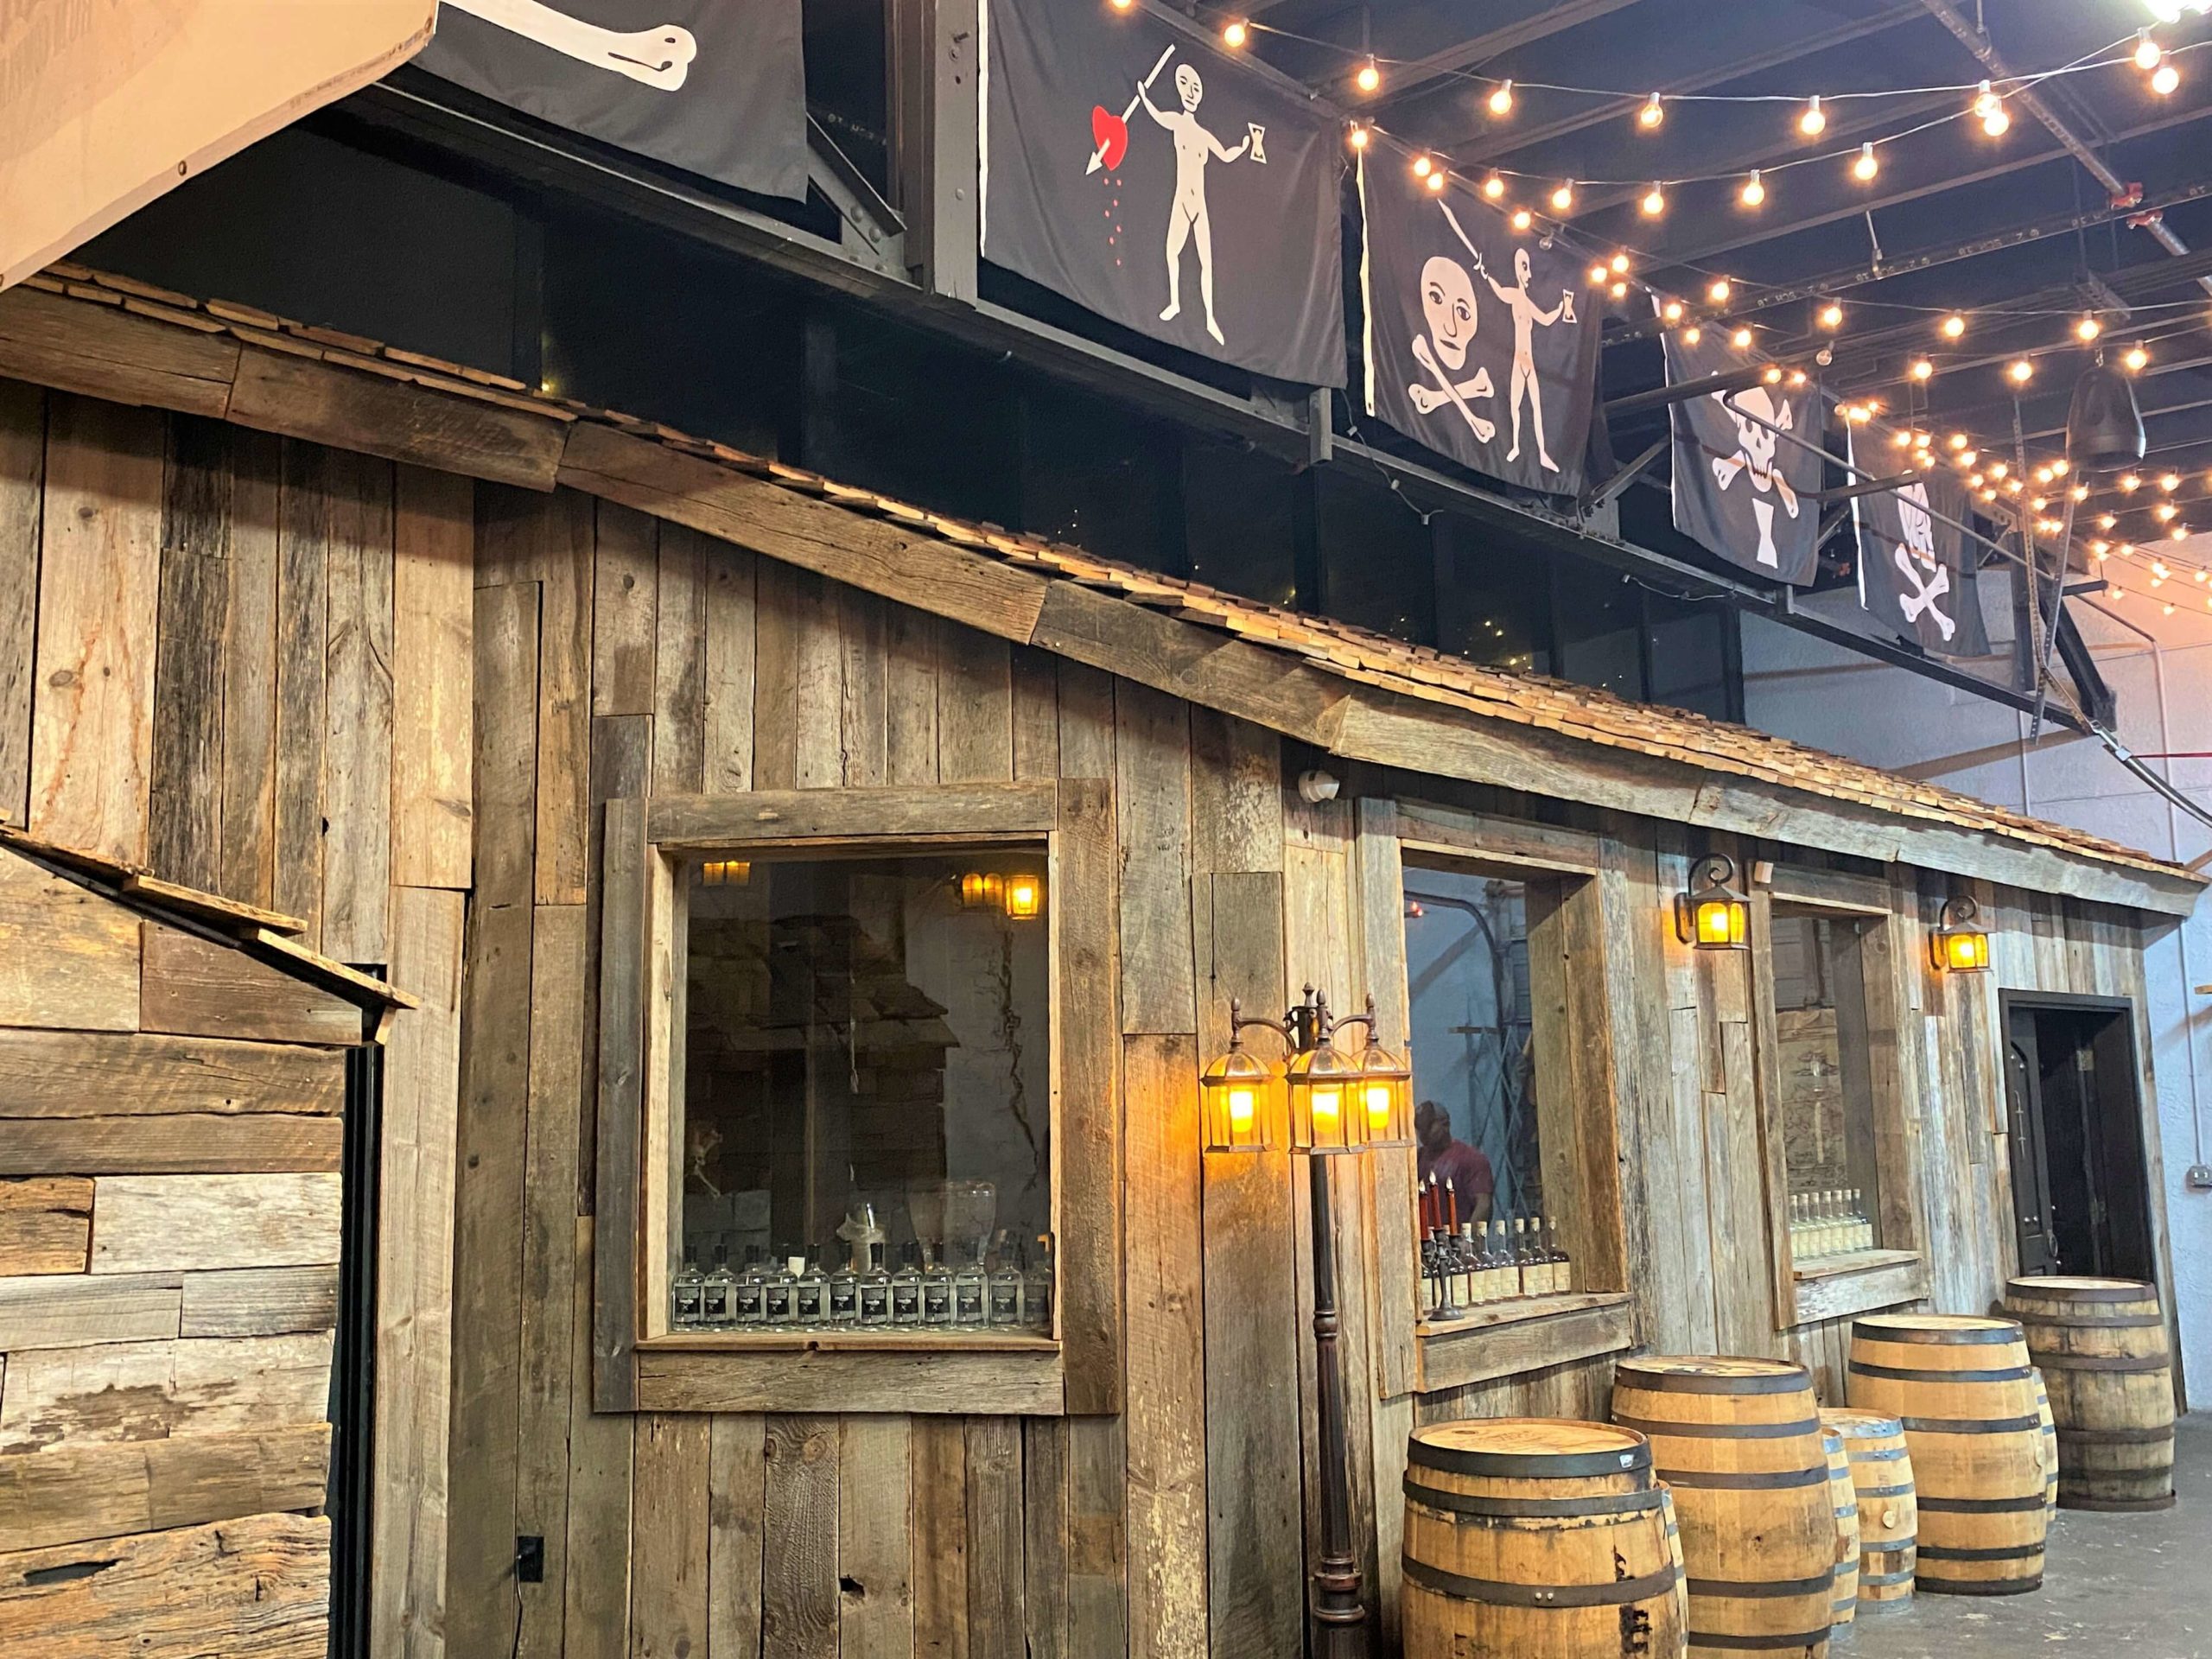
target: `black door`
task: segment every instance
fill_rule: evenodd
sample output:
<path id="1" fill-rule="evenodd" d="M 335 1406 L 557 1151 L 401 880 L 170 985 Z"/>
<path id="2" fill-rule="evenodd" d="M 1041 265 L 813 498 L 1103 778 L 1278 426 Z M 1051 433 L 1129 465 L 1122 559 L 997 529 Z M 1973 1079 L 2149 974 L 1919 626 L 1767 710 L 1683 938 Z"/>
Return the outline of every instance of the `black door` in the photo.
<path id="1" fill-rule="evenodd" d="M 2006 997 L 2006 1087 L 2012 1185 L 2021 1271 L 2152 1279 L 2154 1268 L 2133 1015 L 2130 1004 L 2070 998 L 2020 1000 Z"/>

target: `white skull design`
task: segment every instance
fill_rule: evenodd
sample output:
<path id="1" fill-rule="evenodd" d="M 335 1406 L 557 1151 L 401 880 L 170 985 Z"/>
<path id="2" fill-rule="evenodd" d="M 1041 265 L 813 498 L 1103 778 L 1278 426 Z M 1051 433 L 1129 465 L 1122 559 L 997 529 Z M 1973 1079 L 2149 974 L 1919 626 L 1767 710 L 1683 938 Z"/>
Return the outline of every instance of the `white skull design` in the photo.
<path id="1" fill-rule="evenodd" d="M 1714 393 L 1714 397 L 1728 412 L 1739 436 L 1739 460 L 1754 489 L 1763 495 L 1770 493 L 1776 481 L 1774 464 L 1778 440 L 1777 433 L 1757 423 L 1760 420 L 1787 431 L 1794 423 L 1788 399 L 1771 397 L 1764 385 L 1755 385 L 1737 394 Z M 1738 407 L 1731 406 L 1731 395 Z"/>

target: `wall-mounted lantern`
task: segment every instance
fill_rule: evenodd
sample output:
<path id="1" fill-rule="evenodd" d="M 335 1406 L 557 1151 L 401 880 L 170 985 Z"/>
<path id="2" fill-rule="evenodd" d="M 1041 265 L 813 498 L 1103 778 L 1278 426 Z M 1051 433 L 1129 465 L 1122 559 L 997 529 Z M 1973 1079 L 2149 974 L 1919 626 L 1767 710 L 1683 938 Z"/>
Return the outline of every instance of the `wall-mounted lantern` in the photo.
<path id="1" fill-rule="evenodd" d="M 1003 900 L 1005 913 L 1011 918 L 1017 920 L 1034 919 L 1041 914 L 1044 900 L 1044 884 L 1041 877 L 1033 874 L 1017 874 L 1006 877 L 1003 885 Z"/>
<path id="2" fill-rule="evenodd" d="M 959 888 L 960 902 L 964 909 L 1001 908 L 1004 901 L 1004 878 L 997 874 L 970 872 L 960 877 Z"/>
<path id="3" fill-rule="evenodd" d="M 749 884 L 751 868 L 749 861 L 703 861 L 699 867 L 701 884 L 704 886 L 744 886 Z"/>
<path id="4" fill-rule="evenodd" d="M 1747 950 L 1749 898 L 1734 886 L 1738 871 L 1732 857 L 1717 854 L 1702 858 L 1694 868 L 1690 889 L 1675 898 L 1676 930 L 1682 942 L 1705 950 Z"/>
<path id="5" fill-rule="evenodd" d="M 1241 1032 L 1233 1035 L 1228 1051 L 1209 1064 L 1201 1077 L 1201 1097 L 1206 1122 L 1205 1150 L 1210 1153 L 1261 1152 L 1273 1147 L 1273 1102 L 1280 1079 L 1275 1069 L 1243 1046 Z"/>
<path id="6" fill-rule="evenodd" d="M 1961 972 L 1985 972 L 1991 967 L 1990 941 L 1986 931 L 1980 925 L 1978 904 L 1970 895 L 1958 894 L 1945 900 L 1937 928 L 1930 933 L 1930 951 L 1934 967 L 1939 971 Z"/>

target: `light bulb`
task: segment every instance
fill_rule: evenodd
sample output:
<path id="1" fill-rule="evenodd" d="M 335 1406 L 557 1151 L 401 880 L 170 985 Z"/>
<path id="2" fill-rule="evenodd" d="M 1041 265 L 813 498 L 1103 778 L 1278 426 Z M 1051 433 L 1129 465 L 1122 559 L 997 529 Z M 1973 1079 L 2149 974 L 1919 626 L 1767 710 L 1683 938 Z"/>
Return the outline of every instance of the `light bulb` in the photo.
<path id="1" fill-rule="evenodd" d="M 2170 538 L 2177 541 L 2185 539 L 2190 533 L 2188 525 L 2177 523 L 2169 531 Z"/>
<path id="2" fill-rule="evenodd" d="M 1911 435 L 1909 431 L 1900 430 L 1894 434 L 1891 440 L 1895 448 L 1903 448 L 1909 447 L 1911 442 Z"/>
<path id="3" fill-rule="evenodd" d="M 1802 369 L 1794 369 L 1789 373 L 1788 385 L 1793 388 L 1801 388 L 1808 383 L 1808 376 Z"/>
<path id="4" fill-rule="evenodd" d="M 1739 350 L 1748 349 L 1753 341 L 1752 331 L 1747 327 L 1740 327 L 1731 335 L 1731 344 Z"/>
<path id="5" fill-rule="evenodd" d="M 2076 324 L 2075 331 L 2078 339 L 2086 343 L 2095 340 L 2101 334 L 2101 323 L 2094 315 L 2085 315 Z"/>
<path id="6" fill-rule="evenodd" d="M 2035 476 L 2038 483 L 2046 485 L 2051 482 L 2056 474 L 2048 464 L 2035 468 Z"/>
<path id="7" fill-rule="evenodd" d="M 1351 147 L 1357 150 L 1363 150 L 1369 146 L 1370 140 L 1370 130 L 1363 124 L 1355 124 L 1351 128 L 1348 137 Z"/>
<path id="8" fill-rule="evenodd" d="M 1971 440 L 1963 432 L 1955 432 L 1949 435 L 1947 441 L 1948 447 L 1955 451 L 1967 449 Z"/>
<path id="9" fill-rule="evenodd" d="M 1611 257 L 1610 269 L 1617 275 L 1624 275 L 1630 270 L 1630 262 L 1629 255 L 1624 251 L 1618 251 Z"/>
<path id="10" fill-rule="evenodd" d="M 2139 29 L 2133 59 L 2138 67 L 2147 72 L 2155 69 L 2162 60 L 2164 54 L 2153 37 L 2149 28 Z"/>
<path id="11" fill-rule="evenodd" d="M 2150 360 L 2150 355 L 2145 348 L 2139 345 L 2130 348 L 2122 359 L 2125 366 L 2131 372 L 2139 372 L 2146 366 Z"/>
<path id="12" fill-rule="evenodd" d="M 1823 330 L 1832 331 L 1840 328 L 1843 321 L 1843 310 L 1840 304 L 1832 302 L 1821 308 L 1817 315 L 1817 322 Z"/>
<path id="13" fill-rule="evenodd" d="M 1667 203 L 1662 186 L 1655 182 L 1642 200 L 1641 211 L 1646 218 L 1656 218 L 1664 213 Z"/>
<path id="14" fill-rule="evenodd" d="M 1434 170 L 1435 164 L 1432 157 L 1426 154 L 1421 154 L 1415 156 L 1412 163 L 1412 170 L 1416 177 L 1426 178 Z"/>
<path id="15" fill-rule="evenodd" d="M 1762 378 L 1766 384 L 1771 385 L 1780 384 L 1783 377 L 1783 371 L 1778 365 L 1770 365 L 1763 372 Z"/>
<path id="16" fill-rule="evenodd" d="M 2014 361 L 2007 371 L 2011 378 L 2017 384 L 2024 384 L 2031 378 L 2034 372 L 2033 365 L 2030 359 L 2021 359 Z"/>
<path id="17" fill-rule="evenodd" d="M 1522 207 L 1516 210 L 1511 216 L 1510 222 L 1512 228 L 1517 232 L 1528 232 L 1533 224 L 1533 215 L 1529 208 Z"/>
<path id="18" fill-rule="evenodd" d="M 2181 482 L 2179 476 L 2175 474 L 2170 473 L 2162 476 L 2159 480 L 2159 486 L 2162 491 L 2170 493 L 2177 489 Z"/>
<path id="19" fill-rule="evenodd" d="M 1991 137 L 2001 137 L 2009 129 L 2012 118 L 2001 101 L 1982 118 L 1982 125 L 1986 135 Z"/>
<path id="20" fill-rule="evenodd" d="M 1551 207 L 1555 213 L 1563 214 L 1571 210 L 1573 201 L 1573 192 L 1572 181 L 1562 181 L 1551 194 L 1549 200 Z"/>
<path id="21" fill-rule="evenodd" d="M 1910 374 L 1915 380 L 1925 381 L 1932 378 L 1936 367 L 1929 359 L 1923 358 L 1914 361 L 1910 367 Z"/>
<path id="22" fill-rule="evenodd" d="M 2001 461 L 1992 465 L 1988 470 L 1993 477 L 2002 480 L 2007 476 L 2010 469 L 2008 465 Z"/>
<path id="23" fill-rule="evenodd" d="M 1506 188 L 1503 178 L 1494 173 L 1486 178 L 1482 188 L 1484 195 L 1490 200 L 1496 200 L 1503 197 Z"/>
<path id="24" fill-rule="evenodd" d="M 1956 340 L 1962 337 L 1967 327 L 1964 316 L 1955 313 L 1946 316 L 1940 326 L 1940 332 L 1948 339 Z"/>
<path id="25" fill-rule="evenodd" d="M 1638 112 L 1637 120 L 1639 126 L 1647 130 L 1657 129 L 1663 123 L 1664 115 L 1659 93 L 1654 92 Z"/>
<path id="26" fill-rule="evenodd" d="M 1972 111 L 1975 116 L 1986 119 L 1992 111 L 2002 107 L 2002 101 L 1994 92 L 1991 79 L 1984 79 L 1980 82 L 1976 97 L 1972 106 Z"/>
<path id="27" fill-rule="evenodd" d="M 1492 114 L 1502 117 L 1510 113 L 1514 106 L 1513 82 L 1509 78 L 1500 82 L 1488 98 L 1488 107 Z"/>
<path id="28" fill-rule="evenodd" d="M 2124 475 L 2118 480 L 2118 487 L 2125 493 L 2133 493 L 2141 487 L 2142 480 L 2139 476 L 2131 473 Z"/>
<path id="29" fill-rule="evenodd" d="M 1243 20 L 1234 20 L 1226 24 L 1223 29 L 1222 34 L 1224 44 L 1231 49 L 1239 49 L 1244 47 L 1249 40 L 1249 26 Z"/>
<path id="30" fill-rule="evenodd" d="M 1683 331 L 1682 339 L 1686 344 L 1694 346 L 1697 345 L 1701 339 L 1701 327 L 1693 325 Z"/>
<path id="31" fill-rule="evenodd" d="M 1591 266 L 1588 274 L 1588 280 L 1592 286 L 1604 285 L 1608 279 L 1608 270 L 1605 264 L 1601 262 Z"/>
<path id="32" fill-rule="evenodd" d="M 1817 94 L 1810 97 L 1798 123 L 1801 132 L 1807 137 L 1815 137 L 1824 130 L 1827 124 L 1827 118 Z"/>
<path id="33" fill-rule="evenodd" d="M 1447 175 L 1440 168 L 1431 174 L 1426 181 L 1427 189 L 1433 193 L 1441 193 L 1445 187 Z"/>
<path id="34" fill-rule="evenodd" d="M 2153 92 L 2160 96 L 2169 96 L 2177 90 L 2180 83 L 2179 71 L 2172 63 L 2162 63 L 2152 74 L 2149 84 Z"/>
<path id="35" fill-rule="evenodd" d="M 2161 503 L 2156 510 L 2156 517 L 2163 523 L 2171 523 L 2177 515 L 2177 509 L 2171 503 Z"/>
<path id="36" fill-rule="evenodd" d="M 1740 199 L 1745 207 L 1754 207 L 1760 206 L 1765 199 L 1766 193 L 1759 169 L 1753 168 L 1740 193 Z"/>
<path id="37" fill-rule="evenodd" d="M 2100 528 L 2107 531 L 2113 530 L 2116 525 L 2116 516 L 2109 513 L 2099 516 L 2097 522 Z"/>
<path id="38" fill-rule="evenodd" d="M 1732 293 L 1732 285 L 1726 277 L 1719 277 L 1713 280 L 1708 287 L 1708 299 L 1716 305 L 1726 303 Z"/>
<path id="39" fill-rule="evenodd" d="M 1370 95 L 1381 90 L 1382 79 L 1378 64 L 1370 55 L 1355 73 L 1355 85 L 1361 92 Z"/>
<path id="40" fill-rule="evenodd" d="M 1662 308 L 1662 315 L 1664 321 L 1671 323 L 1679 321 L 1684 314 L 1684 308 L 1681 302 L 1671 299 L 1664 302 Z"/>
<path id="41" fill-rule="evenodd" d="M 1617 281 L 1611 286 L 1610 292 L 1611 297 L 1617 301 L 1625 299 L 1629 291 L 1629 285 L 1624 281 Z"/>
<path id="42" fill-rule="evenodd" d="M 2077 503 L 2086 501 L 2090 494 L 2088 486 L 2077 484 L 2071 488 L 2069 493 L 2070 499 Z"/>
<path id="43" fill-rule="evenodd" d="M 2050 467 L 2055 476 L 2063 477 L 2068 474 L 2070 469 L 2070 461 L 2062 456 L 2053 461 Z"/>
<path id="44" fill-rule="evenodd" d="M 1872 143 L 1862 143 L 1861 150 L 1853 167 L 1853 175 L 1861 181 L 1872 181 L 1880 169 Z"/>

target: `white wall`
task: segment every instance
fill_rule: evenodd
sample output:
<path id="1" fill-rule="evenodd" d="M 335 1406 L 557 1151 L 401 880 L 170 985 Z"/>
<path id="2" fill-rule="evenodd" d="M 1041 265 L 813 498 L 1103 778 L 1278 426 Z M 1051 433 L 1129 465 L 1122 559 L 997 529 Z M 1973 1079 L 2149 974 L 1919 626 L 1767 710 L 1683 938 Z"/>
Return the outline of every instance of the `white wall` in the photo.
<path id="1" fill-rule="evenodd" d="M 1747 720 L 1758 728 L 2186 862 L 2212 851 L 2212 830 L 2167 803 L 2120 766 L 2095 741 L 2051 728 L 2031 748 L 2027 715 L 1757 618 L 1745 618 L 1743 639 Z M 2191 988 L 2212 985 L 2212 901 L 2152 947 L 2148 961 L 2149 1024 L 2158 1086 L 2166 1197 L 2185 1375 L 2192 1407 L 2212 1408 L 2212 1192 L 2186 1190 L 2188 1166 L 2212 1160 L 2212 1000 Z M 2075 601 L 2075 617 L 2120 701 L 2120 739 L 2140 754 L 2212 750 L 2212 613 L 2203 588 L 2190 587 L 2175 597 L 2175 615 L 2165 617 L 2160 594 L 2131 594 L 2104 610 Z M 2212 759 L 2155 762 L 2191 799 L 2212 810 Z M 1991 604 L 1991 632 L 2003 660 L 1967 666 L 2001 677 L 2010 657 L 2012 618 Z"/>

